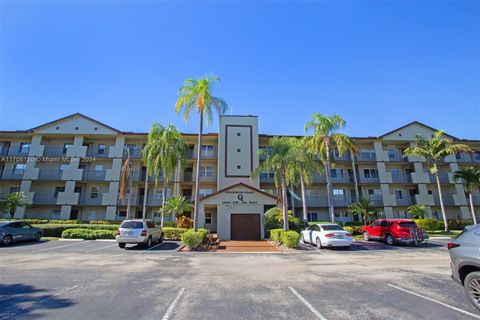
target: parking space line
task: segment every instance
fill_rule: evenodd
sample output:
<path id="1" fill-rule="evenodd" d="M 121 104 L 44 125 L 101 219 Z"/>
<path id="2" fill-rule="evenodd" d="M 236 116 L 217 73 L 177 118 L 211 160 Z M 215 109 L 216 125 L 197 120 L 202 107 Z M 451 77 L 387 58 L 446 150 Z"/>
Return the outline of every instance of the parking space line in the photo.
<path id="1" fill-rule="evenodd" d="M 4 315 L 0 318 L 0 320 L 4 320 L 9 318 L 15 316 L 23 311 L 27 310 L 34 306 L 34 305 L 39 304 L 66 293 L 75 289 L 79 286 L 77 285 L 74 286 L 69 288 L 67 288 L 51 296 L 42 299 L 37 301 L 32 302 L 24 306 L 20 307 L 15 306 L 6 310 L 4 310 L 8 313 Z"/>
<path id="2" fill-rule="evenodd" d="M 115 245 L 109 244 L 109 245 L 101 247 L 86 251 L 83 253 L 89 253 L 97 251 L 108 248 L 116 246 L 116 243 Z"/>
<path id="3" fill-rule="evenodd" d="M 447 304 L 425 296 L 408 290 L 398 287 L 392 284 L 386 284 L 389 286 L 396 289 L 416 296 L 424 299 L 441 305 L 456 311 L 470 316 L 475 318 L 480 319 L 480 316 L 469 312 L 458 308 Z"/>
<path id="4" fill-rule="evenodd" d="M 175 306 L 180 298 L 183 294 L 185 290 L 185 288 L 181 288 L 181 289 L 172 302 L 166 312 L 162 318 L 162 320 L 167 320 L 170 318 L 171 314 L 172 313 Z"/>
<path id="5" fill-rule="evenodd" d="M 164 244 L 165 244 L 165 242 L 161 242 L 163 243 L 160 243 L 145 250 L 139 253 L 143 253 L 145 252 L 153 249 Z"/>
<path id="6" fill-rule="evenodd" d="M 289 286 L 290 291 L 313 313 L 319 319 L 324 320 L 328 320 L 317 310 L 302 296 L 293 288 Z"/>
<path id="7" fill-rule="evenodd" d="M 74 243 L 58 246 L 51 247 L 37 250 L 31 251 L 34 252 L 39 252 L 55 249 L 67 247 L 80 244 L 85 242 L 74 242 Z"/>

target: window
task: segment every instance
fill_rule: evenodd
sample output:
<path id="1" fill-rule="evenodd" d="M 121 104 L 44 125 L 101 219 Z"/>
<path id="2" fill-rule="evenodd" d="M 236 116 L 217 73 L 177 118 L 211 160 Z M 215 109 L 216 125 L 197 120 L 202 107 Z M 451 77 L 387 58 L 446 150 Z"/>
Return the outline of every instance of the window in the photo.
<path id="1" fill-rule="evenodd" d="M 213 193 L 213 190 L 211 189 L 199 189 L 199 195 L 203 197 L 209 195 Z"/>
<path id="2" fill-rule="evenodd" d="M 343 171 L 344 173 L 343 169 L 338 169 L 338 168 L 336 169 L 331 169 L 331 177 L 334 178 L 343 178 Z"/>
<path id="3" fill-rule="evenodd" d="M 403 195 L 402 190 L 395 190 L 395 197 L 398 201 L 399 200 L 403 199 Z"/>
<path id="4" fill-rule="evenodd" d="M 98 198 L 99 196 L 99 188 L 97 187 L 92 187 L 91 189 L 90 198 Z"/>
<path id="5" fill-rule="evenodd" d="M 392 167 L 391 172 L 393 175 L 397 175 L 400 174 L 400 170 L 397 168 L 393 168 Z"/>
<path id="6" fill-rule="evenodd" d="M 308 221 L 318 221 L 318 214 L 315 212 L 307 212 L 307 217 Z"/>
<path id="7" fill-rule="evenodd" d="M 366 159 L 375 159 L 375 150 L 373 149 L 361 149 L 360 152 L 360 157 Z"/>
<path id="8" fill-rule="evenodd" d="M 154 197 L 157 200 L 161 200 L 163 196 L 163 188 L 159 188 L 155 190 Z M 170 190 L 168 187 L 166 190 L 166 198 L 168 198 L 170 194 Z"/>
<path id="9" fill-rule="evenodd" d="M 325 231 L 330 231 L 339 230 L 344 231 L 344 229 L 338 225 L 322 225 L 322 229 Z"/>
<path id="10" fill-rule="evenodd" d="M 61 164 L 60 167 L 60 171 L 62 171 L 67 170 L 69 165 L 67 164 Z"/>
<path id="11" fill-rule="evenodd" d="M 455 156 L 456 159 L 459 160 L 461 159 L 461 154 L 460 153 L 456 153 Z"/>
<path id="12" fill-rule="evenodd" d="M 204 151 L 209 152 L 207 151 L 212 151 L 214 150 L 214 146 L 212 145 L 202 145 L 201 150 Z"/>
<path id="13" fill-rule="evenodd" d="M 98 154 L 105 154 L 106 149 L 106 145 L 104 144 L 99 144 L 98 147 Z"/>
<path id="14" fill-rule="evenodd" d="M 200 176 L 203 177 L 213 177 L 213 167 L 209 166 L 202 166 L 200 169 Z"/>
<path id="15" fill-rule="evenodd" d="M 368 189 L 368 195 L 371 196 L 381 196 L 381 190 L 379 189 Z"/>
<path id="16" fill-rule="evenodd" d="M 427 189 L 427 193 L 430 195 L 433 195 L 433 191 L 430 189 L 428 191 Z"/>
<path id="17" fill-rule="evenodd" d="M 23 174 L 23 172 L 24 172 L 26 168 L 26 164 L 15 164 L 14 169 L 14 174 Z"/>
<path id="18" fill-rule="evenodd" d="M 345 194 L 345 190 L 343 189 L 333 189 L 333 195 L 336 196 L 344 196 Z"/>
<path id="19" fill-rule="evenodd" d="M 16 186 L 11 186 L 9 189 L 9 193 L 13 193 L 18 192 L 20 191 L 20 187 Z"/>
<path id="20" fill-rule="evenodd" d="M 30 143 L 21 143 L 20 142 L 19 153 L 24 154 L 28 154 L 29 152 L 30 147 Z"/>
<path id="21" fill-rule="evenodd" d="M 58 193 L 60 192 L 64 192 L 65 191 L 65 187 L 56 187 L 55 190 L 54 194 L 54 198 L 57 198 L 58 197 Z"/>
<path id="22" fill-rule="evenodd" d="M 69 143 L 65 143 L 63 149 L 63 153 L 65 154 L 67 152 L 68 148 L 69 148 L 73 145 Z"/>
<path id="23" fill-rule="evenodd" d="M 476 151 L 475 150 L 474 155 L 475 160 L 480 160 L 480 151 Z"/>
<path id="24" fill-rule="evenodd" d="M 395 159 L 396 157 L 396 151 L 393 149 L 388 149 L 388 151 L 387 151 L 389 159 Z"/>
<path id="25" fill-rule="evenodd" d="M 26 229 L 31 229 L 32 227 L 32 226 L 24 222 L 21 222 L 20 224 L 21 228 Z"/>
<path id="26" fill-rule="evenodd" d="M 125 221 L 121 224 L 120 228 L 133 229 L 143 229 L 144 226 L 142 222 L 140 221 Z"/>
<path id="27" fill-rule="evenodd" d="M 125 146 L 129 149 L 130 153 L 134 152 L 136 148 L 136 144 L 128 144 Z"/>
<path id="28" fill-rule="evenodd" d="M 212 222 L 212 213 L 208 212 L 206 212 L 205 215 L 205 224 L 211 224 Z"/>
<path id="29" fill-rule="evenodd" d="M 102 165 L 96 165 L 95 168 L 95 172 L 99 172 L 104 171 L 104 166 Z"/>
<path id="30" fill-rule="evenodd" d="M 367 178 L 378 178 L 378 173 L 377 169 L 365 169 L 363 170 L 364 174 L 364 177 Z"/>

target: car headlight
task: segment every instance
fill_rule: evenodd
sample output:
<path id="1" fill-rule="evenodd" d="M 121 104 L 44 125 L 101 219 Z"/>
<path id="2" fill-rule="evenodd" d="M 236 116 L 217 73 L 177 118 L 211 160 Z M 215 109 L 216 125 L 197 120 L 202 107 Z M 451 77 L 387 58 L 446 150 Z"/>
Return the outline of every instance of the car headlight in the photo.
<path id="1" fill-rule="evenodd" d="M 6 233 L 2 231 L 0 231 L 0 235 L 4 236 Z"/>

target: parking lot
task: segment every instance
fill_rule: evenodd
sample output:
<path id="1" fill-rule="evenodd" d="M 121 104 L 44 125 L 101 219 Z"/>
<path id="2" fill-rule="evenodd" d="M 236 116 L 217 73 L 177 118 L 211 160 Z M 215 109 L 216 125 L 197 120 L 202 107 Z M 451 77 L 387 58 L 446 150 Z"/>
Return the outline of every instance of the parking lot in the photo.
<path id="1" fill-rule="evenodd" d="M 468 301 L 462 289 L 450 279 L 449 259 L 445 240 L 434 240 L 422 247 L 389 246 L 376 242 L 356 241 L 351 250 L 320 250 L 310 245 L 302 245 L 300 250 L 281 253 L 177 253 L 179 243 L 167 242 L 149 249 L 133 246 L 125 250 L 119 249 L 115 242 L 101 241 L 47 241 L 20 244 L 10 247 L 0 247 L 1 274 L 0 289 L 0 319 L 224 319 L 480 319 L 480 314 Z"/>

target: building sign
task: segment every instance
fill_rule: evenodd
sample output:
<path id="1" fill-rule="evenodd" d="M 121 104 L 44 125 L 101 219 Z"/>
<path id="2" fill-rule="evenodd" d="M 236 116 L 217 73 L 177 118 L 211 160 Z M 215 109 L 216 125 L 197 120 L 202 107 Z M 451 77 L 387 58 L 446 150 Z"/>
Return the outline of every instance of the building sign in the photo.
<path id="1" fill-rule="evenodd" d="M 255 192 L 253 191 L 242 190 L 236 191 L 232 191 L 228 190 L 230 191 L 225 191 L 225 194 L 231 195 L 233 199 L 229 200 L 222 201 L 222 204 L 229 206 L 239 205 L 258 204 L 258 201 L 254 200 L 253 201 L 251 196 L 255 194 Z"/>
<path id="2" fill-rule="evenodd" d="M 51 163 L 70 163 L 74 159 L 80 159 L 80 163 L 92 163 L 96 161 L 96 157 L 51 157 L 41 156 L 37 157 L 35 156 L 13 157 L 9 156 L 0 157 L 0 163 L 24 163 L 28 162 Z"/>

